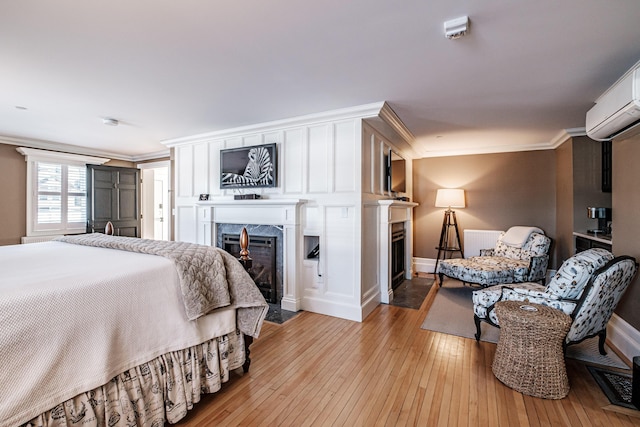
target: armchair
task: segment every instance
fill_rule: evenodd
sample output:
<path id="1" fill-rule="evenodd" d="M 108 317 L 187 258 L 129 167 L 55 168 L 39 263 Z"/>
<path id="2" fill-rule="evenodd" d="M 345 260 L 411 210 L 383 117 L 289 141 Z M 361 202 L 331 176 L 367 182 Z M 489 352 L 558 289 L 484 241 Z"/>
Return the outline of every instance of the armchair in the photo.
<path id="1" fill-rule="evenodd" d="M 514 286 L 498 285 L 473 292 L 474 318 L 476 329 L 476 340 L 480 339 L 481 330 L 479 322 L 484 321 L 499 328 L 499 321 L 494 310 L 495 303 L 504 300 L 529 302 L 545 305 L 562 311 L 572 317 L 572 323 L 564 342 L 564 347 L 598 335 L 600 353 L 605 355 L 604 345 L 606 338 L 606 326 L 621 297 L 638 270 L 638 265 L 633 257 L 625 256 L 615 257 L 609 252 L 598 247 L 577 254 L 565 261 L 546 287 L 536 283 L 525 283 Z"/>
<path id="2" fill-rule="evenodd" d="M 551 239 L 536 227 L 511 227 L 508 231 L 500 234 L 495 248 L 480 250 L 480 256 L 471 257 L 466 259 L 459 258 L 442 260 L 438 265 L 439 283 L 442 287 L 444 276 L 459 280 L 465 283 L 474 283 L 484 287 L 501 284 L 544 281 L 549 258 Z"/>

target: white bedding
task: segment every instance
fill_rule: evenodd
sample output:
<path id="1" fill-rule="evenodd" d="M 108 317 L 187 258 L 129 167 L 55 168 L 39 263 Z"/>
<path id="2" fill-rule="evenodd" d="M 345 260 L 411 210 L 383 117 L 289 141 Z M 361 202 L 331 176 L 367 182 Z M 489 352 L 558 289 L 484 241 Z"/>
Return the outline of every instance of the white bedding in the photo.
<path id="1" fill-rule="evenodd" d="M 235 309 L 220 309 L 195 321 L 186 320 L 176 269 L 171 261 L 163 257 L 115 250 L 82 246 L 59 242 L 46 242 L 33 244 L 0 247 L 0 418 L 0 426 L 12 426 L 24 422 L 75 395 L 102 385 L 121 372 L 165 353 L 194 345 L 235 330 Z"/>

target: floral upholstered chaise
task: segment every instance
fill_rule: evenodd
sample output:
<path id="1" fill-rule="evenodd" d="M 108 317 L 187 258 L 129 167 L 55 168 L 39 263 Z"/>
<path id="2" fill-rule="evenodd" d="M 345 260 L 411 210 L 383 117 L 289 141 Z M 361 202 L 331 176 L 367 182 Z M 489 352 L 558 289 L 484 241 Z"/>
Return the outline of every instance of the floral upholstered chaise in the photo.
<path id="1" fill-rule="evenodd" d="M 528 227 L 516 226 L 500 234 L 495 248 L 481 250 L 480 255 L 464 259 L 460 258 L 443 260 L 439 262 L 437 273 L 438 273 L 440 286 L 442 285 L 444 276 L 456 279 L 466 283 L 478 284 L 484 287 L 501 284 L 543 281 L 546 275 L 546 270 L 548 263 L 551 240 L 543 231 L 536 227 Z"/>
<path id="2" fill-rule="evenodd" d="M 637 271 L 638 266 L 634 258 L 626 256 L 615 257 L 608 250 L 597 248 L 593 248 L 575 255 L 565 261 L 546 287 L 538 283 L 525 283 L 510 285 L 498 285 L 479 290 L 473 291 L 474 317 L 477 332 L 475 336 L 478 341 L 481 333 L 480 322 L 484 321 L 499 328 L 499 321 L 494 310 L 495 304 L 499 301 L 521 301 L 549 306 L 562 311 L 572 317 L 572 324 L 564 342 L 565 347 L 570 344 L 577 343 L 587 338 L 599 336 L 599 351 L 605 355 L 604 344 L 606 337 L 606 326 L 617 304 Z"/>

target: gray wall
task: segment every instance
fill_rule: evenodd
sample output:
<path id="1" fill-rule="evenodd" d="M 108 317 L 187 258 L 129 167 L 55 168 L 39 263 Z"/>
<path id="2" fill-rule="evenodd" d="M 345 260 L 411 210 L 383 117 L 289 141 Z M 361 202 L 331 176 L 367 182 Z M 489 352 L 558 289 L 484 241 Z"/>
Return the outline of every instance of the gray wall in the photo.
<path id="1" fill-rule="evenodd" d="M 465 188 L 467 208 L 455 210 L 461 235 L 464 229 L 496 229 L 505 230 L 514 225 L 530 225 L 539 227 L 555 240 L 556 228 L 556 181 L 555 152 L 551 150 L 523 152 L 415 159 L 413 163 L 414 201 L 420 204 L 414 211 L 414 256 L 435 259 L 437 255 L 436 247 L 438 243 L 442 225 L 444 209 L 434 207 L 437 188 Z"/>

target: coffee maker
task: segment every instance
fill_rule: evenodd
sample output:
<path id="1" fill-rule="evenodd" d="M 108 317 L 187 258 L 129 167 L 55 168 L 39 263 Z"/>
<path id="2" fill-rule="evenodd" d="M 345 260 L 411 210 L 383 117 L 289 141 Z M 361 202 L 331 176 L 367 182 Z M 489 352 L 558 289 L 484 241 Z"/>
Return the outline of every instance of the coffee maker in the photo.
<path id="1" fill-rule="evenodd" d="M 611 209 L 603 207 L 587 207 L 588 214 L 588 218 L 594 219 L 598 220 L 598 229 L 591 229 L 587 230 L 588 233 L 595 234 L 609 234 L 610 232 L 607 222 L 611 220 Z"/>

